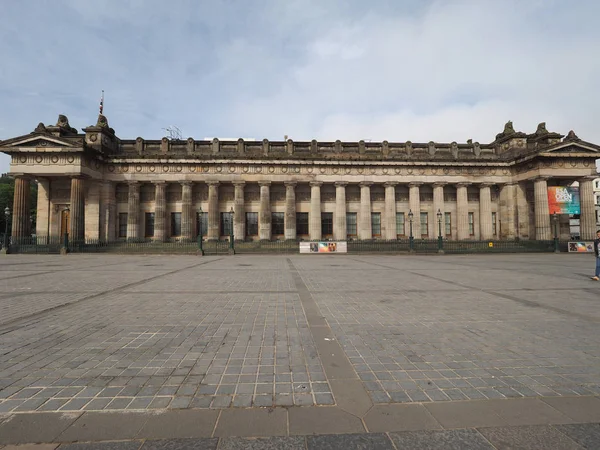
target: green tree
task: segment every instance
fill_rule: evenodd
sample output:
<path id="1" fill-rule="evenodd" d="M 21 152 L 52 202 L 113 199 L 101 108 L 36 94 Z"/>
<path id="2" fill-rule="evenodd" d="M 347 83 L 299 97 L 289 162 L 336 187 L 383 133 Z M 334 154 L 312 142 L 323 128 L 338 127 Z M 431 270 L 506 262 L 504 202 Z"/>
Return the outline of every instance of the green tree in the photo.
<path id="1" fill-rule="evenodd" d="M 12 216 L 13 210 L 14 188 L 14 179 L 7 176 L 2 176 L 0 179 L 0 234 L 3 234 L 6 226 L 4 210 L 7 206 L 9 208 Z M 37 183 L 32 181 L 30 191 L 30 205 L 32 217 L 33 217 L 32 232 L 35 230 L 35 222 L 37 203 Z M 9 220 L 9 233 L 11 220 Z"/>

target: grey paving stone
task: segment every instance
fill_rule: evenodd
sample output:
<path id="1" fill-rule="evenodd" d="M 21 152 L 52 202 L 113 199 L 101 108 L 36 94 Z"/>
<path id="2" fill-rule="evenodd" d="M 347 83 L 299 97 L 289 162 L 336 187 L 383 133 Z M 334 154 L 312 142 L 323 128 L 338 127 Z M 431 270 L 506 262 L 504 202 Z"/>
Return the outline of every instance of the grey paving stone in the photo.
<path id="1" fill-rule="evenodd" d="M 577 443 L 553 427 L 549 426 L 524 426 L 522 427 L 514 427 L 480 428 L 478 431 L 497 449 L 511 449 L 515 448 L 540 449 L 573 450 L 582 449 Z"/>
<path id="2" fill-rule="evenodd" d="M 198 438 L 196 439 L 178 439 L 156 440 L 149 440 L 145 441 L 140 450 L 217 450 L 218 439 L 202 438 Z"/>
<path id="3" fill-rule="evenodd" d="M 175 410 L 171 411 L 164 411 L 158 414 L 149 414 L 145 423 L 136 437 L 147 439 L 190 438 L 195 437 L 211 437 L 219 412 L 214 410 Z"/>
<path id="4" fill-rule="evenodd" d="M 279 437 L 257 438 L 252 439 L 244 438 L 222 438 L 219 444 L 219 450 L 305 450 L 306 448 L 305 437 L 291 436 L 289 437 Z"/>
<path id="5" fill-rule="evenodd" d="M 42 442 L 47 443 L 52 442 L 80 416 L 77 414 L 35 413 L 37 414 L 15 414 L 4 419 L 0 424 L 0 445 L 17 444 L 22 444 L 34 442 Z"/>
<path id="6" fill-rule="evenodd" d="M 388 433 L 391 439 L 398 449 L 417 449 L 440 450 L 475 450 L 494 449 L 478 431 L 471 429 L 460 429 L 458 430 L 428 431 L 416 431 L 398 432 Z"/>
<path id="7" fill-rule="evenodd" d="M 339 449 L 350 450 L 396 450 L 388 438 L 385 434 L 347 434 L 345 435 L 330 435 L 308 436 L 306 438 L 308 450 L 335 450 Z"/>
<path id="8" fill-rule="evenodd" d="M 555 425 L 554 428 L 564 434 L 584 448 L 589 449 L 596 449 L 600 448 L 600 424 L 596 423 L 592 423 L 588 424 Z"/>
<path id="9" fill-rule="evenodd" d="M 129 440 L 127 441 L 99 442 L 97 443 L 82 443 L 64 444 L 60 446 L 60 450 L 137 450 L 142 446 L 142 441 L 133 441 Z"/>
<path id="10" fill-rule="evenodd" d="M 61 442 L 94 441 L 113 440 L 134 439 L 142 427 L 148 419 L 148 415 L 143 413 L 129 412 L 125 414 L 116 412 L 85 412 L 62 433 L 56 439 Z"/>

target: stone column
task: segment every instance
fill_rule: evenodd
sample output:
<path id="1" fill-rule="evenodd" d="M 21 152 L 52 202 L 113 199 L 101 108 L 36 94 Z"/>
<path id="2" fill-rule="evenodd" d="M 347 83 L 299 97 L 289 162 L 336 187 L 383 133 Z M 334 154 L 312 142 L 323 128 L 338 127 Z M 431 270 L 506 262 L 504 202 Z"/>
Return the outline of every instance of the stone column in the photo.
<path id="1" fill-rule="evenodd" d="M 390 182 L 385 183 L 385 239 L 390 240 L 396 240 L 398 234 L 397 230 L 396 217 L 396 198 L 395 193 L 396 183 Z"/>
<path id="2" fill-rule="evenodd" d="M 263 182 L 259 182 L 260 190 L 259 228 L 259 240 L 270 240 L 272 233 L 272 219 L 271 215 L 270 192 L 270 181 Z"/>
<path id="3" fill-rule="evenodd" d="M 435 232 L 434 234 L 437 238 L 439 235 L 439 230 L 440 226 L 438 222 L 438 211 L 441 212 L 442 216 L 441 218 L 442 222 L 441 226 L 442 230 L 442 236 L 445 236 L 445 214 L 444 193 L 444 189 L 445 183 L 438 183 L 433 184 L 433 211 L 435 222 Z"/>
<path id="4" fill-rule="evenodd" d="M 579 180 L 580 200 L 581 211 L 580 220 L 580 236 L 582 240 L 594 240 L 596 235 L 595 202 L 593 188 L 593 178 L 585 178 Z"/>
<path id="5" fill-rule="evenodd" d="M 413 214 L 413 220 L 412 224 L 413 230 L 413 237 L 417 238 L 421 238 L 421 233 L 420 212 L 420 185 L 423 183 L 413 182 L 409 184 L 409 207 Z"/>
<path id="6" fill-rule="evenodd" d="M 127 231 L 127 240 L 134 240 L 139 239 L 140 235 L 139 231 L 140 225 L 140 184 L 136 181 L 131 181 L 127 183 L 129 188 L 128 199 Z"/>
<path id="7" fill-rule="evenodd" d="M 527 183 L 517 183 L 515 186 L 516 216 L 517 227 L 516 232 L 518 238 L 528 239 L 531 237 L 530 222 L 530 209 L 527 196 Z"/>
<path id="8" fill-rule="evenodd" d="M 284 235 L 286 240 L 297 240 L 296 217 L 296 203 L 295 190 L 296 182 L 285 182 L 286 192 L 286 196 L 284 226 L 285 226 Z"/>
<path id="9" fill-rule="evenodd" d="M 321 231 L 322 231 L 321 224 L 321 194 L 320 190 L 322 183 L 320 182 L 310 182 L 311 190 L 311 201 L 309 219 L 309 230 L 310 240 L 316 241 L 321 240 L 322 236 Z"/>
<path id="10" fill-rule="evenodd" d="M 480 224 L 480 240 L 488 240 L 493 238 L 492 216 L 491 205 L 491 192 L 489 184 L 484 183 L 480 185 L 480 216 L 479 220 Z"/>
<path id="11" fill-rule="evenodd" d="M 219 181 L 212 181 L 208 182 L 208 213 L 207 240 L 218 240 L 220 236 L 219 198 Z"/>
<path id="12" fill-rule="evenodd" d="M 457 240 L 464 240 L 470 237 L 469 229 L 468 206 L 468 200 L 467 187 L 470 183 L 458 183 L 456 187 L 457 195 Z"/>
<path id="13" fill-rule="evenodd" d="M 36 237 L 46 237 L 50 236 L 50 210 L 51 210 L 49 201 L 50 199 L 50 183 L 49 179 L 42 178 L 38 178 L 38 190 L 36 214 Z M 4 211 L 0 211 L 1 215 Z"/>
<path id="14" fill-rule="evenodd" d="M 155 241 L 164 242 L 166 238 L 166 183 L 162 181 L 158 182 L 155 182 L 155 213 L 154 236 Z"/>
<path id="15" fill-rule="evenodd" d="M 84 179 L 77 177 L 71 178 L 70 213 L 70 234 L 69 238 L 71 242 L 79 242 L 83 241 L 85 237 L 84 206 L 85 197 L 84 190 Z"/>
<path id="16" fill-rule="evenodd" d="M 182 198 L 181 231 L 182 238 L 187 241 L 192 241 L 194 238 L 194 221 L 192 203 L 192 197 L 193 183 L 190 181 L 181 181 L 182 189 Z"/>
<path id="17" fill-rule="evenodd" d="M 535 225 L 536 229 L 535 240 L 552 240 L 552 235 L 551 224 L 549 212 L 548 196 L 547 191 L 547 178 L 539 178 L 534 181 L 534 197 Z"/>
<path id="18" fill-rule="evenodd" d="M 358 235 L 359 239 L 364 240 L 372 239 L 371 203 L 371 198 L 370 187 L 372 183 L 366 182 L 362 182 L 360 185 L 360 207 L 358 225 Z"/>
<path id="19" fill-rule="evenodd" d="M 516 195 L 515 190 L 516 184 L 511 182 L 512 183 L 507 183 L 501 186 L 499 198 L 499 239 L 514 240 L 516 236 L 516 230 L 515 226 L 516 220 L 516 210 L 515 199 Z"/>
<path id="20" fill-rule="evenodd" d="M 30 179 L 25 177 L 20 176 L 15 178 L 12 218 L 12 228 L 11 233 L 13 240 L 17 241 L 30 236 Z M 5 214 L 2 210 L 0 213 Z"/>
<path id="21" fill-rule="evenodd" d="M 244 192 L 245 182 L 234 182 L 234 240 L 245 240 L 245 207 Z"/>
<path id="22" fill-rule="evenodd" d="M 116 239 L 117 216 L 116 213 L 116 199 L 115 184 L 109 181 L 104 181 L 102 188 L 102 208 L 103 212 L 102 229 L 102 238 L 110 242 Z"/>
<path id="23" fill-rule="evenodd" d="M 346 182 L 335 182 L 336 190 L 336 203 L 334 227 L 334 240 L 343 241 L 347 239 L 346 203 Z"/>

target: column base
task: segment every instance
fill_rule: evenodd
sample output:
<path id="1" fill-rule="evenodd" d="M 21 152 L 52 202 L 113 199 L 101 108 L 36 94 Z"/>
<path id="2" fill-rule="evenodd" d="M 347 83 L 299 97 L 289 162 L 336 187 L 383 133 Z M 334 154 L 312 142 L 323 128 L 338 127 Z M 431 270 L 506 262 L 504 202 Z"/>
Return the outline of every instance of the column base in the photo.
<path id="1" fill-rule="evenodd" d="M 60 252 L 61 255 L 67 255 L 69 252 L 67 248 L 63 247 L 61 247 Z"/>
<path id="2" fill-rule="evenodd" d="M 235 250 L 230 248 L 228 251 L 228 254 L 231 255 L 235 255 Z"/>
<path id="3" fill-rule="evenodd" d="M 199 250 L 196 251 L 196 255 L 199 256 L 204 256 L 204 250 L 197 249 Z"/>
<path id="4" fill-rule="evenodd" d="M 8 248 L 4 248 L 4 246 L 1 250 L 0 248 L 0 254 L 8 254 L 10 253 Z"/>

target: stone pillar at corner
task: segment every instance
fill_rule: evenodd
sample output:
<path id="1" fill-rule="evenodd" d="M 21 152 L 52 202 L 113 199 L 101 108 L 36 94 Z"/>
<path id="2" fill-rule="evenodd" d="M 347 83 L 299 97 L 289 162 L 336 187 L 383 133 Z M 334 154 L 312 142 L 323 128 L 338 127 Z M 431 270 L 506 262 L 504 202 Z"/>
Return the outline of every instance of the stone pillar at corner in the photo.
<path id="1" fill-rule="evenodd" d="M 371 203 L 371 196 L 370 187 L 372 183 L 366 182 L 360 183 L 360 198 L 359 225 L 358 233 L 359 239 L 364 240 L 372 239 Z"/>
<path id="2" fill-rule="evenodd" d="M 582 240 L 594 240 L 596 233 L 595 202 L 593 188 L 593 178 L 585 178 L 579 180 L 580 200 L 581 211 L 580 220 L 580 235 Z"/>
<path id="3" fill-rule="evenodd" d="M 184 240 L 188 241 L 192 241 L 194 237 L 193 232 L 194 226 L 193 222 L 192 199 L 192 195 L 193 183 L 190 181 L 181 181 L 182 189 L 182 203 L 181 226 L 181 235 Z"/>
<path id="4" fill-rule="evenodd" d="M 260 190 L 259 225 L 259 240 L 271 240 L 272 225 L 270 197 L 270 182 L 259 182 Z"/>
<path id="5" fill-rule="evenodd" d="M 234 182 L 234 240 L 245 240 L 245 205 L 244 194 L 245 182 Z"/>
<path id="6" fill-rule="evenodd" d="M 385 239 L 389 240 L 393 240 L 397 239 L 396 212 L 396 197 L 395 195 L 396 183 L 385 183 Z"/>
<path id="7" fill-rule="evenodd" d="M 285 182 L 286 192 L 285 212 L 284 225 L 284 236 L 286 240 L 297 240 L 296 217 L 296 201 L 295 190 L 296 182 Z"/>
<path id="8" fill-rule="evenodd" d="M 336 240 L 343 241 L 347 239 L 346 205 L 346 183 L 342 182 L 335 182 L 336 190 L 336 203 L 334 227 L 334 239 Z"/>
<path id="9" fill-rule="evenodd" d="M 140 184 L 135 181 L 130 181 L 128 184 L 128 204 L 127 227 L 127 240 L 134 240 L 139 239 L 140 202 Z"/>
<path id="10" fill-rule="evenodd" d="M 421 238 L 420 203 L 420 185 L 423 183 L 413 182 L 409 184 L 409 204 L 410 210 L 413 214 L 413 237 L 417 238 Z"/>
<path id="11" fill-rule="evenodd" d="M 499 235 L 500 239 L 512 240 L 516 238 L 516 229 L 515 225 L 516 221 L 516 185 L 513 183 L 506 183 L 500 187 L 499 206 Z"/>
<path id="12" fill-rule="evenodd" d="M 320 190 L 322 183 L 320 182 L 310 182 L 311 190 L 311 198 L 309 220 L 309 230 L 310 240 L 316 241 L 321 240 L 322 236 L 321 219 L 321 190 Z"/>
<path id="13" fill-rule="evenodd" d="M 534 181 L 534 192 L 535 224 L 535 240 L 552 240 L 551 222 L 550 219 L 547 186 L 547 178 L 539 178 Z"/>
<path id="14" fill-rule="evenodd" d="M 85 236 L 85 231 L 84 212 L 85 204 L 84 181 L 82 178 L 76 177 L 71 179 L 70 210 L 70 234 L 69 238 L 71 242 L 80 242 L 84 240 Z"/>
<path id="15" fill-rule="evenodd" d="M 468 203 L 468 198 L 467 187 L 470 183 L 458 183 L 456 187 L 457 195 L 457 240 L 463 240 L 468 239 L 470 235 L 469 230 Z"/>
<path id="16" fill-rule="evenodd" d="M 17 241 L 30 236 L 30 182 L 29 178 L 20 176 L 15 178 L 12 218 L 12 239 Z M 4 210 L 0 213 L 4 214 Z"/>
<path id="17" fill-rule="evenodd" d="M 102 199 L 101 203 L 102 207 L 102 229 L 101 238 L 109 242 L 116 240 L 116 227 L 117 223 L 116 206 L 116 189 L 115 184 L 109 181 L 105 181 L 102 186 Z"/>
<path id="18" fill-rule="evenodd" d="M 493 238 L 492 216 L 491 205 L 491 193 L 490 184 L 485 184 L 480 185 L 480 216 L 479 220 L 480 224 L 480 240 L 488 240 Z"/>
<path id="19" fill-rule="evenodd" d="M 155 214 L 154 235 L 154 239 L 159 242 L 165 241 L 166 237 L 166 182 L 155 182 Z"/>
<path id="20" fill-rule="evenodd" d="M 433 183 L 433 212 L 435 220 L 435 231 L 434 236 L 439 237 L 439 231 L 440 225 L 438 222 L 438 211 L 442 213 L 441 220 L 442 236 L 446 235 L 445 234 L 445 214 L 444 193 L 444 189 L 445 183 Z"/>
<path id="21" fill-rule="evenodd" d="M 207 182 L 208 186 L 208 217 L 207 236 L 207 240 L 218 240 L 220 236 L 219 203 L 219 198 L 218 194 L 219 186 L 219 182 L 215 181 Z"/>

